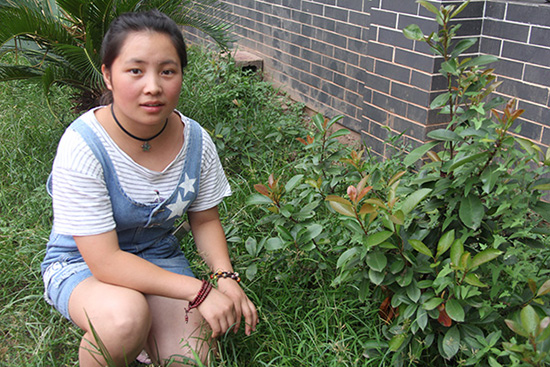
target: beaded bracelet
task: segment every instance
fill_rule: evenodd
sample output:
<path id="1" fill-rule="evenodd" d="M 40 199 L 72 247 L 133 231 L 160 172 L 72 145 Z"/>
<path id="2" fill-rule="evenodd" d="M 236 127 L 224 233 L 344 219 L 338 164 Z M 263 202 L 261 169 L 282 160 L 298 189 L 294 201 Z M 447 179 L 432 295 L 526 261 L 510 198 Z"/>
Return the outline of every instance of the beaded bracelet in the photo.
<path id="1" fill-rule="evenodd" d="M 217 271 L 217 272 L 210 275 L 210 279 L 212 280 L 216 280 L 220 278 L 229 278 L 235 280 L 238 284 L 241 280 L 239 273 L 235 272 Z"/>
<path id="2" fill-rule="evenodd" d="M 198 307 L 206 298 L 210 292 L 212 288 L 213 287 L 211 283 L 203 279 L 202 284 L 202 285 L 197 295 L 189 304 L 186 310 L 185 319 L 186 323 L 188 323 L 188 313 L 193 309 Z"/>

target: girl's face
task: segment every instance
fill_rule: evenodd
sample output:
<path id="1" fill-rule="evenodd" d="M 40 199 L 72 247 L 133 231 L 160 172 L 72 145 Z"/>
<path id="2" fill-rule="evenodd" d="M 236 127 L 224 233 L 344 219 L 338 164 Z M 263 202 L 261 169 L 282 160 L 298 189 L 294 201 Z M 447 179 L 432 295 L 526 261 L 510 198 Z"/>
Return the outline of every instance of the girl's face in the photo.
<path id="1" fill-rule="evenodd" d="M 117 58 L 112 63 L 110 70 L 102 66 L 103 75 L 107 88 L 112 91 L 115 111 L 118 119 L 128 124 L 134 124 L 137 130 L 140 124 L 144 128 L 148 125 L 154 125 L 165 121 L 177 105 L 182 83 L 182 71 L 180 60 L 175 48 L 168 35 L 162 33 L 146 31 L 128 33 Z"/>

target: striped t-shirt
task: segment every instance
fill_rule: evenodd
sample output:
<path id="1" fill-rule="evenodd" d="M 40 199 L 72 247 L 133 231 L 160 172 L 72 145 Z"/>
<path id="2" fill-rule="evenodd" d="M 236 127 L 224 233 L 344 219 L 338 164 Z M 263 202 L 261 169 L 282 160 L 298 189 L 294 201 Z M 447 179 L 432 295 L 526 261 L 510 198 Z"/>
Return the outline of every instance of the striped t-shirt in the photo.
<path id="1" fill-rule="evenodd" d="M 104 233 L 114 229 L 116 225 L 113 217 L 109 195 L 104 179 L 102 166 L 81 136 L 71 129 L 67 129 L 60 141 L 52 171 L 52 189 L 54 220 L 54 229 L 56 233 L 64 235 L 82 236 Z M 189 129 L 184 128 L 184 144 L 175 159 L 161 172 L 150 170 L 138 164 L 116 145 L 95 117 L 94 109 L 79 117 L 86 122 L 99 137 L 113 164 L 120 183 L 127 196 L 137 202 L 148 204 L 164 200 L 176 189 L 185 160 L 187 144 L 189 137 Z M 212 208 L 220 203 L 224 197 L 231 195 L 231 190 L 220 162 L 215 146 L 208 133 L 203 128 L 202 135 L 202 149 L 201 176 L 198 196 L 188 211 L 200 211 Z M 187 125 L 188 118 L 180 114 L 183 124 Z"/>

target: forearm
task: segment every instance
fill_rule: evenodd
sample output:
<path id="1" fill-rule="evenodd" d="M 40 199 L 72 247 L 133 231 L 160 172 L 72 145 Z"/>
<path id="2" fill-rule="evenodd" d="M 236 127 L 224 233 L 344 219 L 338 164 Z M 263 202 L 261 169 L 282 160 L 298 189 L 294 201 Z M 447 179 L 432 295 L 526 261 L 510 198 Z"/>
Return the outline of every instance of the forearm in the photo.
<path id="1" fill-rule="evenodd" d="M 93 236 L 75 237 L 75 241 L 84 259 L 95 277 L 100 281 L 137 290 L 143 293 L 159 295 L 179 299 L 192 300 L 197 293 L 201 285 L 200 281 L 194 278 L 173 273 L 163 269 L 146 260 L 125 251 L 120 250 L 115 231 Z"/>
<path id="2" fill-rule="evenodd" d="M 217 207 L 201 212 L 189 212 L 188 215 L 194 239 L 199 253 L 209 267 L 213 272 L 218 270 L 229 271 L 233 271 L 232 265 L 230 259 L 224 231 L 219 218 Z"/>

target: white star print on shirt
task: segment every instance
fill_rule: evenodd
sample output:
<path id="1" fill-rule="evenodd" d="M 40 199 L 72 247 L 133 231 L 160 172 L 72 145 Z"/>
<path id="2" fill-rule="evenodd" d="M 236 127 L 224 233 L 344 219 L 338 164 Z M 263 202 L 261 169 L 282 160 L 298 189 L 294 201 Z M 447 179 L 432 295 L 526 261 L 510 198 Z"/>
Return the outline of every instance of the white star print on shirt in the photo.
<path id="1" fill-rule="evenodd" d="M 177 187 L 183 189 L 183 193 L 179 190 L 177 194 L 177 198 L 175 202 L 166 206 L 171 212 L 167 220 L 169 220 L 175 217 L 182 215 L 185 209 L 188 205 L 190 201 L 188 200 L 183 200 L 187 193 L 188 192 L 194 193 L 195 191 L 194 184 L 197 179 L 190 179 L 186 172 L 184 181 Z"/>

